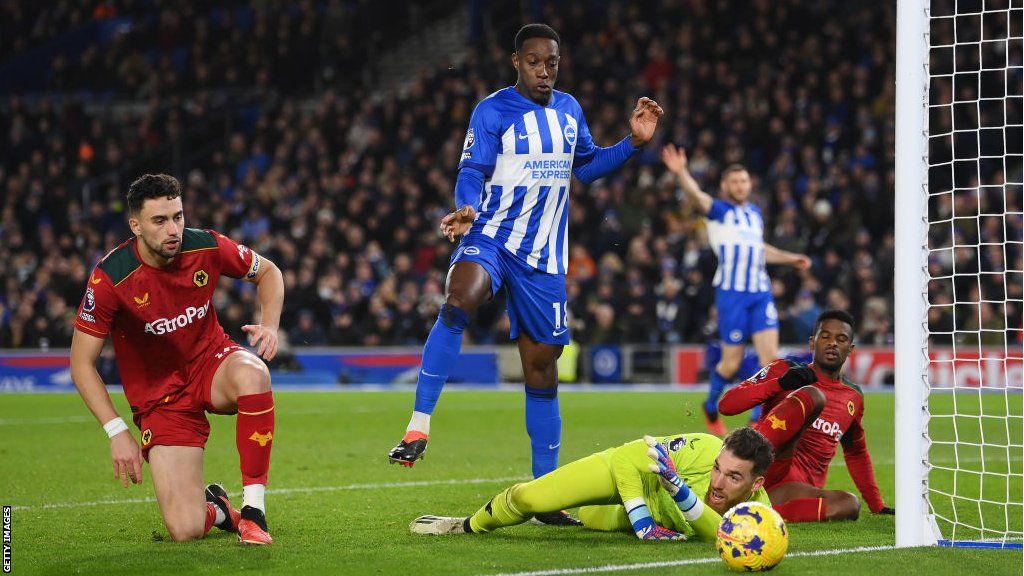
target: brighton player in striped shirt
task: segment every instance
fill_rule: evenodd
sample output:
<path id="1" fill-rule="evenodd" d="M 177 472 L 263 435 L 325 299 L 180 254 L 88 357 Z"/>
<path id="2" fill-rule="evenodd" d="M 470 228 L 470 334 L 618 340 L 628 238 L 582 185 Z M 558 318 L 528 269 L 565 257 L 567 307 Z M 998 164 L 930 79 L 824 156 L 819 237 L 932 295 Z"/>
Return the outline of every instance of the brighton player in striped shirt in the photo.
<path id="1" fill-rule="evenodd" d="M 720 185 L 722 198 L 716 199 L 702 191 L 688 170 L 687 158 L 684 151 L 669 143 L 662 151 L 661 157 L 667 168 L 677 175 L 687 198 L 708 221 L 708 239 L 718 259 L 718 267 L 713 282 L 716 292 L 716 305 L 722 353 L 720 361 L 712 371 L 708 397 L 702 405 L 710 432 L 724 437 L 726 429 L 718 413 L 718 400 L 725 389 L 733 380 L 742 362 L 746 338 L 752 339 L 760 365 L 764 366 L 778 358 L 778 317 L 765 264 L 785 264 L 805 271 L 812 264 L 806 255 L 783 251 L 763 241 L 764 223 L 759 207 L 749 201 L 752 185 L 749 173 L 742 165 L 731 164 L 722 171 Z M 759 418 L 759 411 L 754 411 L 752 420 Z"/>
<path id="2" fill-rule="evenodd" d="M 441 230 L 451 241 L 463 237 L 452 258 L 446 285 L 446 300 L 426 342 L 417 385 L 414 411 L 403 440 L 388 454 L 391 461 L 411 467 L 426 448 L 431 416 L 449 372 L 459 353 L 462 335 L 471 314 L 505 287 L 510 324 L 510 338 L 517 341 L 524 372 L 526 399 L 526 428 L 531 439 L 534 477 L 541 476 L 557 468 L 561 426 L 557 395 L 556 361 L 569 338 L 565 276 L 567 266 L 569 195 L 571 175 L 587 184 L 616 170 L 650 140 L 663 111 L 651 98 L 640 98 L 629 119 L 631 134 L 607 149 L 595 145 L 578 101 L 569 94 L 553 90 L 559 67 L 559 36 L 550 26 L 530 23 L 517 33 L 511 61 L 519 76 L 516 84 L 491 94 L 475 107 L 466 136 L 455 189 L 456 209 L 441 220 Z"/>

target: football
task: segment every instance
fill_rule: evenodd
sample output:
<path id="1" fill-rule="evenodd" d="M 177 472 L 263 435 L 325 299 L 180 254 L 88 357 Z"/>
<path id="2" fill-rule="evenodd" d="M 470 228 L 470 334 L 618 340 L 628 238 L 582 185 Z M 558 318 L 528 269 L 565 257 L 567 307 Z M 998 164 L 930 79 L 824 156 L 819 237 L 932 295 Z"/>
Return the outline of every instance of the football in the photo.
<path id="1" fill-rule="evenodd" d="M 774 568 L 782 559 L 788 547 L 789 536 L 785 523 L 778 513 L 768 506 L 758 502 L 744 502 L 733 507 L 725 514 L 717 532 L 716 547 L 723 560 L 730 569 L 738 572 L 765 571 Z"/>

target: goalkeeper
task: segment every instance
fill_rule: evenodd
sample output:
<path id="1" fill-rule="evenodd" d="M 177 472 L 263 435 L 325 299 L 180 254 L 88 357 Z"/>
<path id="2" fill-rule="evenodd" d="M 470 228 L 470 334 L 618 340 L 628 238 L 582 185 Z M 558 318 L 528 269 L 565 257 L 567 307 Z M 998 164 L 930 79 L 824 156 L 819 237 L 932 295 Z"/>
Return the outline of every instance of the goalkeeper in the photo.
<path id="1" fill-rule="evenodd" d="M 533 515 L 578 507 L 580 519 L 587 528 L 605 531 L 633 531 L 639 539 L 683 540 L 693 537 L 702 540 L 713 540 L 723 513 L 742 501 L 755 501 L 771 505 L 763 486 L 765 472 L 773 460 L 773 449 L 765 437 L 751 428 L 739 428 L 723 439 L 704 433 L 682 434 L 655 439 L 649 436 L 576 460 L 530 482 L 517 484 L 501 492 L 470 517 L 421 516 L 410 524 L 411 532 L 421 534 L 450 534 L 483 533 L 525 522 Z"/>

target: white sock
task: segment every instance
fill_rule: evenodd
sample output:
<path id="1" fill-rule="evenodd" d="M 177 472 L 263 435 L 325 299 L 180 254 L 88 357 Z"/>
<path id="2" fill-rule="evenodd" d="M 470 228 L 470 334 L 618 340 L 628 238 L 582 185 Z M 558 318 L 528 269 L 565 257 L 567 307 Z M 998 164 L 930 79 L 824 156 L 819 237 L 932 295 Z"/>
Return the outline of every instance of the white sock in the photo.
<path id="1" fill-rule="evenodd" d="M 253 484 L 249 485 L 243 486 L 243 506 L 251 506 L 258 509 L 262 512 L 265 512 L 265 503 L 264 499 L 265 495 L 265 485 L 259 484 Z"/>
<path id="2" fill-rule="evenodd" d="M 407 432 L 412 431 L 419 431 L 425 435 L 429 435 L 431 415 L 422 412 L 414 411 L 410 420 L 410 422 L 407 428 Z"/>
<path id="3" fill-rule="evenodd" d="M 215 512 L 215 516 L 214 525 L 217 525 L 223 522 L 227 518 L 224 512 L 219 506 L 213 505 Z"/>

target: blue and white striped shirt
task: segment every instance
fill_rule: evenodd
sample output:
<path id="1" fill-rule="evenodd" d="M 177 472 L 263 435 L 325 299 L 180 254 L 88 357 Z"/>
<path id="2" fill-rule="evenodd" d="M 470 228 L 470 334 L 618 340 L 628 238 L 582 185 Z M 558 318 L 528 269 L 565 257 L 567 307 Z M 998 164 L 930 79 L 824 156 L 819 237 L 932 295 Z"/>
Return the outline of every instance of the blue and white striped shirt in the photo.
<path id="1" fill-rule="evenodd" d="M 748 202 L 741 205 L 735 205 L 719 199 L 715 199 L 707 216 L 709 241 L 718 258 L 718 267 L 713 280 L 713 286 L 720 291 L 748 293 L 763 293 L 771 290 L 765 262 L 764 245 L 764 222 L 758 206 Z"/>
<path id="2" fill-rule="evenodd" d="M 565 274 L 568 260 L 568 238 L 569 186 L 573 172 L 592 160 L 599 149 L 594 144 L 580 105 L 572 95 L 554 90 L 548 106 L 541 106 L 523 96 L 512 86 L 492 94 L 478 104 L 471 118 L 459 167 L 476 169 L 484 175 L 483 197 L 478 210 L 478 216 L 469 233 L 479 233 L 494 239 L 530 266 L 548 273 Z M 632 147 L 616 165 L 626 160 Z"/>

